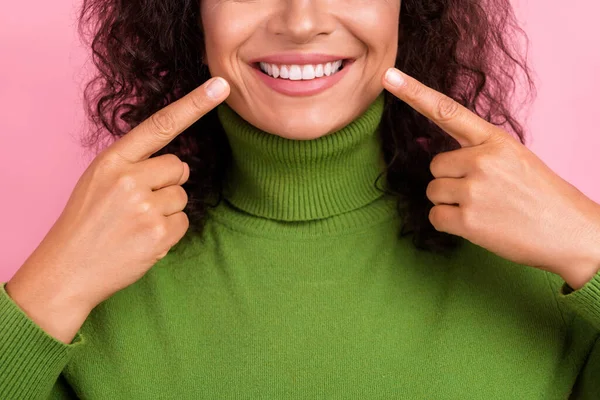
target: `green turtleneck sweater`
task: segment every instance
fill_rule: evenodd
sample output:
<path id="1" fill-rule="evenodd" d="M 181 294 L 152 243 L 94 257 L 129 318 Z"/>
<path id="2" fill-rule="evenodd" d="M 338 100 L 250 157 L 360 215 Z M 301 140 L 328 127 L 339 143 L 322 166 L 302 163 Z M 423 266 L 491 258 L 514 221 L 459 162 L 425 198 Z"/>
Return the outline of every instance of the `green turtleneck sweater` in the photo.
<path id="1" fill-rule="evenodd" d="M 36 325 L 0 287 L 0 399 L 9 399 L 266 399 L 566 399 L 572 390 L 576 399 L 600 399 L 600 273 L 575 292 L 558 276 L 546 271 L 510 262 L 465 240 L 450 258 L 415 249 L 410 236 L 400 237 L 395 201 L 377 190 L 373 184 L 383 167 L 377 128 L 384 104 L 381 95 L 361 117 L 338 132 L 310 141 L 294 141 L 256 130 L 223 104 L 217 111 L 233 150 L 233 163 L 228 171 L 225 201 L 210 211 L 204 233 L 176 247 L 137 282 L 95 307 L 71 344 L 59 342 Z"/>

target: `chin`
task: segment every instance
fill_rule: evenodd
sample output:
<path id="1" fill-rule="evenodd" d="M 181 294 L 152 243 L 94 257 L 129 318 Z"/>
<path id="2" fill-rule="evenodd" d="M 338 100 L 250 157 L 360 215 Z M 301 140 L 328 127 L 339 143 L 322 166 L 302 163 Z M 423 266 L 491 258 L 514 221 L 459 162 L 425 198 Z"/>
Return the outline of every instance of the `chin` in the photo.
<path id="1" fill-rule="evenodd" d="M 317 107 L 311 106 L 307 107 L 298 105 L 291 113 L 289 106 L 272 108 L 269 110 L 248 108 L 245 110 L 248 117 L 246 121 L 258 128 L 268 133 L 288 139 L 295 140 L 312 140 L 332 133 L 342 128 L 353 120 L 356 116 L 352 113 L 348 113 L 348 109 L 333 109 L 321 106 Z M 323 112 L 325 108 L 327 112 Z M 243 118 L 244 114 L 240 114 Z"/>
<path id="2" fill-rule="evenodd" d="M 273 131 L 265 130 L 266 131 L 273 134 L 287 139 L 296 140 L 311 140 L 319 138 L 324 136 L 334 131 L 330 129 L 323 129 L 323 126 L 313 126 L 299 125 L 301 126 L 296 126 L 279 129 L 275 128 Z"/>
<path id="3" fill-rule="evenodd" d="M 349 98 L 347 93 L 334 94 L 330 93 L 327 98 L 319 97 L 290 97 L 281 99 L 265 98 L 260 92 L 256 95 L 246 97 L 255 99 L 251 102 L 234 91 L 227 101 L 231 108 L 250 124 L 263 131 L 284 138 L 294 140 L 311 140 L 328 135 L 343 128 L 360 115 L 369 104 L 369 98 L 361 99 L 364 104 L 355 104 L 351 101 L 346 102 L 343 106 L 332 107 L 331 97 L 342 98 Z M 374 93 L 373 99 L 377 97 L 378 93 Z"/>
<path id="4" fill-rule="evenodd" d="M 295 121 L 289 121 L 285 124 L 266 124 L 254 125 L 264 131 L 287 139 L 296 140 L 313 140 L 331 133 L 341 128 L 346 124 L 341 124 L 333 125 L 331 120 L 321 123 L 316 122 L 312 123 L 307 123 L 307 119 L 302 119 Z M 283 119 L 275 118 L 270 121 L 281 121 Z"/>

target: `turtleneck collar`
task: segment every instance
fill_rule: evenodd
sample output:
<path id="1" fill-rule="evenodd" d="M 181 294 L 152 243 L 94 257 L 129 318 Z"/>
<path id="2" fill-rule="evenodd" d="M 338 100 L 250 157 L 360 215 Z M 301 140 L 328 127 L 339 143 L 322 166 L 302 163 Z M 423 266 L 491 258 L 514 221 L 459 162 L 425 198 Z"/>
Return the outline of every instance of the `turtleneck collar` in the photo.
<path id="1" fill-rule="evenodd" d="M 312 140 L 291 140 L 260 130 L 243 119 L 225 103 L 218 106 L 218 115 L 232 150 L 232 163 L 227 173 L 224 189 L 224 197 L 234 206 L 248 213 L 266 218 L 284 221 L 303 221 L 326 218 L 360 208 L 381 197 L 383 193 L 375 187 L 375 180 L 384 168 L 378 129 L 384 107 L 384 98 L 382 93 L 362 115 L 338 131 Z"/>

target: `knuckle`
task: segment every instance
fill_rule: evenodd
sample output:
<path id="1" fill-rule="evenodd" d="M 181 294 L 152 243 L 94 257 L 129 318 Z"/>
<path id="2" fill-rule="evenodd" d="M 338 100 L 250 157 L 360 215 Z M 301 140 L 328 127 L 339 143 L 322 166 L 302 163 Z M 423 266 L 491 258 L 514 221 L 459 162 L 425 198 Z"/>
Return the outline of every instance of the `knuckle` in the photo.
<path id="1" fill-rule="evenodd" d="M 180 186 L 176 186 L 179 188 L 181 203 L 185 205 L 188 203 L 188 195 L 185 189 L 182 189 L 184 188 Z"/>
<path id="2" fill-rule="evenodd" d="M 190 223 L 189 218 L 186 213 L 182 212 L 181 211 L 182 217 L 182 224 L 181 229 L 182 227 L 182 236 L 186 234 L 184 233 L 189 229 Z"/>
<path id="3" fill-rule="evenodd" d="M 86 176 L 88 176 L 91 181 L 107 181 L 107 179 L 110 179 L 115 176 L 115 164 L 106 154 L 101 157 L 96 157 L 84 172 Z"/>
<path id="4" fill-rule="evenodd" d="M 454 100 L 446 95 L 442 95 L 438 100 L 435 108 L 434 115 L 435 118 L 440 121 L 447 121 L 455 118 L 458 114 L 459 108 L 459 104 Z"/>
<path id="5" fill-rule="evenodd" d="M 476 155 L 473 160 L 474 168 L 479 171 L 481 172 L 485 172 L 490 170 L 493 166 L 493 157 L 491 157 L 487 154 L 483 153 Z"/>
<path id="6" fill-rule="evenodd" d="M 436 206 L 435 206 L 430 209 L 428 218 L 433 226 L 437 229 L 440 225 L 440 207 Z"/>
<path id="7" fill-rule="evenodd" d="M 435 177 L 438 176 L 441 166 L 442 158 L 441 153 L 435 155 L 432 159 L 430 163 L 430 170 L 431 174 Z"/>
<path id="8" fill-rule="evenodd" d="M 431 200 L 432 196 L 436 193 L 434 193 L 434 189 L 435 181 L 433 180 L 431 181 L 430 181 L 426 188 L 426 194 L 427 198 Z"/>
<path id="9" fill-rule="evenodd" d="M 166 224 L 162 222 L 153 225 L 150 233 L 153 240 L 157 242 L 161 242 L 162 241 L 167 237 L 168 231 Z"/>
<path id="10" fill-rule="evenodd" d="M 176 155 L 172 153 L 168 153 L 162 156 L 169 162 L 171 162 L 175 164 L 179 164 L 182 163 L 181 159 Z"/>
<path id="11" fill-rule="evenodd" d="M 176 229 L 176 234 L 170 244 L 170 248 L 176 245 L 185 235 L 188 230 L 190 224 L 188 216 L 182 210 L 170 218 L 177 218 L 177 221 L 175 225 Z"/>
<path id="12" fill-rule="evenodd" d="M 171 248 L 168 248 L 156 256 L 157 261 L 161 260 L 169 253 L 170 249 Z"/>
<path id="13" fill-rule="evenodd" d="M 120 174 L 123 168 L 123 162 L 124 158 L 117 149 L 112 146 L 109 146 L 104 149 L 95 157 L 90 165 L 94 169 L 99 171 L 109 173 L 113 176 L 116 174 Z"/>
<path id="14" fill-rule="evenodd" d="M 93 165 L 94 164 L 96 168 L 104 169 L 112 167 L 115 163 L 115 157 L 116 159 L 114 152 L 110 152 L 107 147 L 107 149 L 105 149 L 97 155 L 93 161 Z"/>
<path id="15" fill-rule="evenodd" d="M 182 170 L 183 166 L 183 163 L 181 159 L 176 155 L 172 153 L 167 153 L 162 156 L 167 165 L 173 167 L 173 168 L 178 170 Z"/>
<path id="16" fill-rule="evenodd" d="M 152 204 L 148 201 L 144 201 L 137 204 L 137 212 L 140 214 L 147 214 L 152 208 Z"/>
<path id="17" fill-rule="evenodd" d="M 189 218 L 185 212 L 181 212 L 182 224 L 184 229 L 187 230 L 189 227 L 190 223 Z"/>
<path id="18" fill-rule="evenodd" d="M 471 203 L 476 199 L 477 193 L 476 185 L 472 182 L 467 181 L 465 185 L 464 192 L 464 201 Z"/>
<path id="19" fill-rule="evenodd" d="M 164 110 L 160 110 L 153 114 L 150 118 L 156 134 L 160 136 L 166 136 L 170 134 L 173 130 L 175 125 L 174 119 L 170 112 Z"/>
<path id="20" fill-rule="evenodd" d="M 422 85 L 418 84 L 411 83 L 407 83 L 407 88 L 406 92 L 408 97 L 411 101 L 415 101 L 421 98 L 425 95 L 425 89 Z"/>
<path id="21" fill-rule="evenodd" d="M 188 171 L 186 176 L 185 168 L 185 166 L 181 177 L 185 179 L 179 184 L 182 185 L 188 182 L 190 178 L 189 168 L 188 166 Z"/>
<path id="22" fill-rule="evenodd" d="M 135 207 L 136 207 L 139 202 L 141 201 L 143 196 L 141 191 L 137 190 L 133 191 L 130 191 L 128 198 L 128 202 Z"/>
<path id="23" fill-rule="evenodd" d="M 198 94 L 194 93 L 190 98 L 190 102 L 193 108 L 197 111 L 202 111 L 203 113 L 207 107 L 207 101 L 205 96 L 201 94 Z"/>
<path id="24" fill-rule="evenodd" d="M 463 207 L 460 212 L 459 215 L 460 223 L 462 227 L 463 231 L 472 232 L 474 229 L 476 225 L 475 217 L 473 213 L 471 211 L 469 207 Z"/>
<path id="25" fill-rule="evenodd" d="M 129 159 L 122 154 L 120 150 L 111 146 L 110 148 L 105 150 L 106 154 L 102 155 L 102 157 L 98 160 L 107 168 L 119 168 L 119 166 L 123 164 L 124 161 L 129 161 Z"/>
<path id="26" fill-rule="evenodd" d="M 118 177 L 116 184 L 118 188 L 122 190 L 127 192 L 131 191 L 137 187 L 137 183 L 135 178 L 133 175 L 129 174 L 123 174 Z"/>

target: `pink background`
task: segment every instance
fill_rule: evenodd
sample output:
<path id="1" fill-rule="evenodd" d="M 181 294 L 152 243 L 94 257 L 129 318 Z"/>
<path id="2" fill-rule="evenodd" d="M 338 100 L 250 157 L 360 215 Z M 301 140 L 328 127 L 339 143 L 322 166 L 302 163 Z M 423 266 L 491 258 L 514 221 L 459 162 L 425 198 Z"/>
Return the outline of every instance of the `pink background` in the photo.
<path id="1" fill-rule="evenodd" d="M 77 180 L 90 161 L 77 145 L 77 137 L 83 126 L 81 96 L 88 56 L 76 37 L 76 12 L 79 2 L 38 2 L 33 6 L 27 2 L 6 2 L 0 15 L 0 151 L 0 205 L 4 215 L 0 228 L 1 257 L 0 262 L 0 281 L 8 280 L 43 238 L 62 210 Z M 531 40 L 530 54 L 538 86 L 538 97 L 532 108 L 527 125 L 530 131 L 528 146 L 555 171 L 595 201 L 600 203 L 600 129 L 597 124 L 600 86 L 600 30 L 597 20 L 600 7 L 595 0 L 572 0 L 565 9 L 545 0 L 520 0 L 515 5 L 520 19 Z"/>

